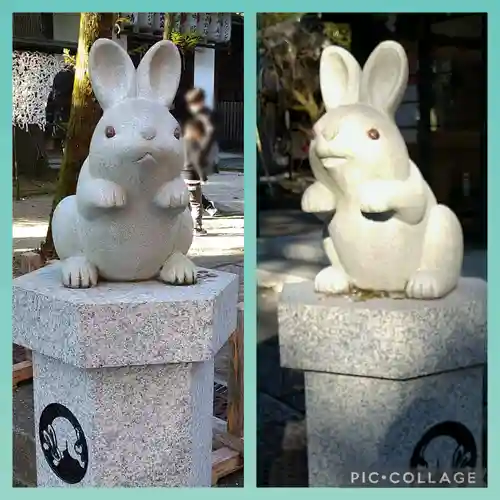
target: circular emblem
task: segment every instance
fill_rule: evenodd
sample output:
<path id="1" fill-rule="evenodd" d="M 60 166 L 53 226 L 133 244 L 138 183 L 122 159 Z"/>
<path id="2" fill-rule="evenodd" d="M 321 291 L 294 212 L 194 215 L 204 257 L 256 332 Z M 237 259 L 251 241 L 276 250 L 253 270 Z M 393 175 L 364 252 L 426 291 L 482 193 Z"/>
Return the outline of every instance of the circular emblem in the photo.
<path id="1" fill-rule="evenodd" d="M 88 449 L 84 433 L 77 419 L 69 409 L 59 403 L 51 403 L 41 413 L 39 424 L 39 435 L 40 445 L 46 460 L 53 472 L 63 481 L 69 484 L 79 483 L 85 476 L 88 466 Z"/>
<path id="2" fill-rule="evenodd" d="M 474 437 L 467 427 L 460 423 L 451 421 L 447 421 L 438 424 L 427 430 L 415 447 L 410 462 L 410 467 L 413 469 L 421 468 L 437 470 L 444 467 L 450 470 L 456 470 L 476 467 L 477 461 L 477 449 Z"/>

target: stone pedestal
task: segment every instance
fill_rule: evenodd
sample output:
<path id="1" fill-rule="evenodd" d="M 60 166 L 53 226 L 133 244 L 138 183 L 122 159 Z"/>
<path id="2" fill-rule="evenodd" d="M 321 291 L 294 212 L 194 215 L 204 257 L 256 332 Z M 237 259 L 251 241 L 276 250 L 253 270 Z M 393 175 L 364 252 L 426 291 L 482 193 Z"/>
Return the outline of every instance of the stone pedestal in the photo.
<path id="1" fill-rule="evenodd" d="M 461 280 L 457 289 L 445 298 L 432 301 L 373 299 L 361 302 L 315 294 L 312 282 L 285 285 L 279 307 L 279 328 L 281 365 L 305 372 L 306 405 L 310 486 L 346 486 L 391 487 L 432 485 L 450 486 L 482 486 L 483 414 L 483 380 L 486 358 L 486 281 L 466 278 Z"/>
<path id="2" fill-rule="evenodd" d="M 200 269 L 198 284 L 180 288 L 153 281 L 140 283 L 100 283 L 95 289 L 71 290 L 61 286 L 58 263 L 14 280 L 13 307 L 13 342 L 33 350 L 35 417 L 38 486 L 122 487 L 211 486 L 211 472 L 214 357 L 236 326 L 238 283 L 237 275 Z"/>

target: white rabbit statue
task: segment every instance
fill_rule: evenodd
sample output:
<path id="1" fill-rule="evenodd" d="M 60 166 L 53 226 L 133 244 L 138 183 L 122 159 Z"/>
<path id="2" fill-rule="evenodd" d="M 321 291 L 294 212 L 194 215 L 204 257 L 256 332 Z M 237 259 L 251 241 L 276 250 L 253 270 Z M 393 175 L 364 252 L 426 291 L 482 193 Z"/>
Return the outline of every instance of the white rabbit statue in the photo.
<path id="1" fill-rule="evenodd" d="M 99 277 L 112 281 L 141 281 L 159 277 L 163 282 L 173 284 L 193 284 L 196 279 L 196 267 L 186 256 L 192 242 L 192 221 L 188 208 L 189 198 L 187 189 L 180 175 L 183 164 L 183 148 L 179 125 L 169 111 L 178 87 L 181 73 L 181 59 L 176 46 L 168 41 L 161 41 L 150 48 L 136 70 L 129 56 L 121 46 L 108 39 L 99 39 L 92 46 L 89 56 L 89 73 L 94 93 L 103 110 L 103 115 L 93 133 L 88 156 L 82 167 L 78 181 L 76 195 L 63 199 L 56 208 L 53 217 L 53 237 L 56 250 L 62 262 L 62 279 L 64 286 L 72 288 L 87 288 L 96 285 Z"/>
<path id="2" fill-rule="evenodd" d="M 320 85 L 326 112 L 313 127 L 314 137 L 310 147 L 310 162 L 316 181 L 305 192 L 302 199 L 302 210 L 313 213 L 328 212 L 333 214 L 324 243 L 324 248 L 331 264 L 317 275 L 315 281 L 315 291 L 332 294 L 348 293 L 351 288 L 389 292 L 405 292 L 410 299 L 434 299 L 443 297 L 455 288 L 460 276 L 463 258 L 463 232 L 457 217 L 448 207 L 438 204 L 434 195 L 415 164 L 411 160 L 404 140 L 395 122 L 394 116 L 405 91 L 408 78 L 408 61 L 404 50 L 397 42 L 385 41 L 373 51 L 362 70 L 352 55 L 341 47 L 329 46 L 322 52 L 320 64 Z"/>

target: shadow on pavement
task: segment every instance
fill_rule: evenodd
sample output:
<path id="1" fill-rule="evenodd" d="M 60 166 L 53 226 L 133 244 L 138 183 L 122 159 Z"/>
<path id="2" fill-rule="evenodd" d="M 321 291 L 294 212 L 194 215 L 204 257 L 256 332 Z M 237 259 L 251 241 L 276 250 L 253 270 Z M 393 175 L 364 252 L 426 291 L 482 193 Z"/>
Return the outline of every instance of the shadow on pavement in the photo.
<path id="1" fill-rule="evenodd" d="M 257 386 L 258 390 L 257 405 L 257 487 L 308 487 L 304 389 L 304 373 L 280 367 L 276 305 L 275 296 L 259 293 L 258 335 L 260 341 L 257 348 Z"/>

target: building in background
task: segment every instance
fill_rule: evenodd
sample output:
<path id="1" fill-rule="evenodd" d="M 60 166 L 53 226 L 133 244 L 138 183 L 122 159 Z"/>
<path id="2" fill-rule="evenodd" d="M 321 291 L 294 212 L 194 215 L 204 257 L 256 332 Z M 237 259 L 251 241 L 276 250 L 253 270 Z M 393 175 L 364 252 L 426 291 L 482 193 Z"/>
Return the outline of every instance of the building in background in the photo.
<path id="1" fill-rule="evenodd" d="M 486 243 L 487 229 L 487 24 L 487 14 L 394 14 L 382 24 L 375 16 L 351 16 L 352 52 L 363 63 L 370 52 L 377 44 L 385 39 L 394 39 L 401 43 L 407 51 L 410 67 L 410 81 L 404 98 L 396 117 L 405 137 L 412 157 L 431 186 L 439 202 L 449 205 L 460 218 L 468 243 Z"/>
<path id="2" fill-rule="evenodd" d="M 199 35 L 200 39 L 194 50 L 183 53 L 184 70 L 175 104 L 175 112 L 182 112 L 184 92 L 194 86 L 202 87 L 207 94 L 208 102 L 218 113 L 221 128 L 220 141 L 222 151 L 243 152 L 243 15 L 227 13 L 179 13 L 174 16 L 173 30 L 185 34 Z M 13 17 L 13 51 L 25 51 L 52 54 L 61 60 L 64 48 L 76 55 L 79 31 L 80 13 L 15 13 Z M 143 53 L 163 36 L 165 13 L 117 13 L 117 18 L 126 18 L 131 22 L 121 29 L 119 41 L 137 64 Z M 35 176 L 45 163 L 43 156 L 43 133 L 40 128 L 31 126 L 26 130 L 18 130 L 15 149 L 19 169 L 23 174 Z"/>
<path id="3" fill-rule="evenodd" d="M 486 244 L 487 229 L 487 15 L 479 13 L 439 14 L 417 14 L 305 13 L 300 16 L 300 23 L 310 31 L 321 30 L 331 23 L 349 28 L 349 49 L 360 63 L 364 64 L 372 50 L 382 41 L 392 39 L 402 44 L 408 55 L 410 70 L 409 86 L 395 118 L 406 140 L 411 156 L 432 188 L 439 202 L 449 205 L 460 218 L 468 244 Z M 270 208 L 280 200 L 265 202 Z"/>
<path id="4" fill-rule="evenodd" d="M 180 13 L 174 15 L 172 28 L 173 32 L 184 34 L 199 34 L 202 38 L 193 51 L 188 50 L 183 53 L 183 72 L 177 97 L 174 102 L 175 113 L 182 117 L 184 110 L 183 94 L 192 87 L 202 87 L 207 94 L 207 104 L 218 112 L 221 128 L 220 141 L 222 150 L 242 152 L 243 148 L 243 16 L 235 13 Z M 124 17 L 130 20 L 131 24 L 120 36 L 120 41 L 138 63 L 141 53 L 163 36 L 165 13 L 119 13 L 119 17 Z"/>

